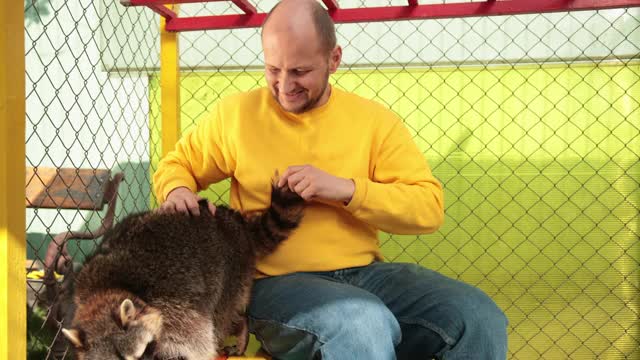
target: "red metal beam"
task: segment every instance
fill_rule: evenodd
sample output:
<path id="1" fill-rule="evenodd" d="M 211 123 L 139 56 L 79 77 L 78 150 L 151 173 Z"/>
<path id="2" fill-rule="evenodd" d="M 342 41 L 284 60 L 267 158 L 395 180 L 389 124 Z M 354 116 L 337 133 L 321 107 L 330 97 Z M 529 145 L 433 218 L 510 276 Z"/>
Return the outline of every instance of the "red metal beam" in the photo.
<path id="1" fill-rule="evenodd" d="M 417 6 L 418 4 L 418 0 L 408 0 L 409 7 L 410 6 Z"/>
<path id="2" fill-rule="evenodd" d="M 141 6 L 156 5 L 173 4 L 196 3 L 215 2 L 230 1 L 228 0 L 120 0 L 121 3 L 126 6 L 138 6 L 143 5 Z"/>
<path id="3" fill-rule="evenodd" d="M 240 8 L 245 14 L 256 14 L 257 12 L 256 8 L 246 0 L 231 0 L 234 4 Z"/>
<path id="4" fill-rule="evenodd" d="M 154 5 L 148 5 L 148 7 L 152 10 L 165 18 L 169 21 L 178 17 L 176 13 L 170 9 L 163 5 L 158 5 L 152 4 Z"/>
<path id="5" fill-rule="evenodd" d="M 332 3 L 337 7 L 329 12 L 336 23 L 370 22 L 427 19 L 456 18 L 466 17 L 510 15 L 588 10 L 594 10 L 640 6 L 640 0 L 540 0 L 536 1 L 522 0 L 492 0 L 473 2 L 419 5 L 416 0 L 409 0 L 410 5 L 381 7 L 339 9 L 336 0 L 323 0 L 329 9 Z M 168 19 L 166 27 L 167 31 L 184 31 L 257 27 L 261 26 L 266 14 L 262 13 L 250 13 L 243 15 L 221 15 L 194 17 L 176 17 Z M 197 0 L 129 0 L 131 5 L 145 5 L 161 3 L 176 3 L 193 2 Z"/>
<path id="6" fill-rule="evenodd" d="M 337 0 L 322 0 L 325 5 L 326 5 L 329 12 L 331 12 L 339 8 L 339 6 L 337 2 Z"/>
<path id="7" fill-rule="evenodd" d="M 640 0 L 540 0 L 536 1 L 518 0 L 510 0 L 508 1 L 490 1 L 463 3 L 455 3 L 409 6 L 400 6 L 348 9 L 340 9 L 331 14 L 335 22 L 340 23 L 405 20 L 451 18 L 482 16 L 513 15 L 523 14 L 605 9 L 614 8 L 640 6 Z"/>
<path id="8" fill-rule="evenodd" d="M 166 31 L 188 31 L 214 29 L 224 29 L 243 28 L 260 27 L 266 17 L 266 13 L 259 13 L 261 14 L 243 15 L 220 15 L 180 18 L 182 17 L 175 18 L 167 22 L 166 27 Z"/>

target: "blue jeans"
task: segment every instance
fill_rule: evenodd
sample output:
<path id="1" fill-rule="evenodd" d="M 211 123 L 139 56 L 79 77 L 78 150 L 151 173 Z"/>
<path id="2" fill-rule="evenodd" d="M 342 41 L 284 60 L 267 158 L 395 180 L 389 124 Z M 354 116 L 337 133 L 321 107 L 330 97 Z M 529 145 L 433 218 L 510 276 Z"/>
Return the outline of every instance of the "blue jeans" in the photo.
<path id="1" fill-rule="evenodd" d="M 476 359 L 483 360 L 506 359 L 507 347 L 507 320 L 504 314 L 488 296 L 479 289 L 414 264 L 407 264 L 375 262 L 367 266 L 328 272 L 298 273 L 261 279 L 255 282 L 248 313 L 250 330 L 275 359 L 344 360 L 410 359 L 415 360 L 437 358 L 450 360 L 461 359 Z"/>

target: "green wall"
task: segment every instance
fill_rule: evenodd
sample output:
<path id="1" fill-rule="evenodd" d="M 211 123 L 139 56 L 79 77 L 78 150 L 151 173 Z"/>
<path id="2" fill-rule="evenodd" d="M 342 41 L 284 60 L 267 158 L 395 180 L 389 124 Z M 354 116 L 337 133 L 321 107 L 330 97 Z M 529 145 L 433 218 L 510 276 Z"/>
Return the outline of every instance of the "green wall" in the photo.
<path id="1" fill-rule="evenodd" d="M 351 70 L 337 73 L 333 78 L 334 85 L 386 104 L 404 119 L 437 176 L 445 185 L 446 223 L 438 233 L 425 236 L 393 236 L 381 234 L 382 249 L 388 260 L 415 262 L 478 286 L 491 295 L 506 312 L 510 320 L 509 351 L 514 359 L 640 359 L 638 318 L 640 311 L 640 213 L 640 65 L 636 64 L 577 64 L 415 69 Z M 262 73 L 237 72 L 187 73 L 182 80 L 182 129 L 186 129 L 208 112 L 214 102 L 226 95 L 264 85 Z M 159 78 L 151 78 L 151 172 L 159 159 Z M 228 180 L 213 187 L 204 194 L 215 201 L 228 202 Z"/>

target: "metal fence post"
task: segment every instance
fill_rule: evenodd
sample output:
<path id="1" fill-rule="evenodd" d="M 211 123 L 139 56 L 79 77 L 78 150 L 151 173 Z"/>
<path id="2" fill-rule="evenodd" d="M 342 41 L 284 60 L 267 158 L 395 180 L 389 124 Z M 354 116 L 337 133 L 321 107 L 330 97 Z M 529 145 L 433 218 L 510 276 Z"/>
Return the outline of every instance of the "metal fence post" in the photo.
<path id="1" fill-rule="evenodd" d="M 24 208 L 25 204 L 24 170 L 25 146 L 25 75 L 23 2 L 3 1 L 0 4 L 0 49 L 3 59 L 0 63 L 0 360 L 26 359 L 26 278 L 25 265 L 26 253 Z"/>
<path id="2" fill-rule="evenodd" d="M 162 125 L 162 155 L 164 156 L 173 149 L 178 139 L 180 132 L 180 104 L 179 57 L 178 32 L 169 32 L 165 30 L 166 22 L 162 17 L 160 25 L 161 34 L 160 38 L 161 46 L 161 67 L 160 71 L 161 83 L 161 103 Z M 179 5 L 173 5 L 173 11 L 177 13 L 179 10 Z"/>

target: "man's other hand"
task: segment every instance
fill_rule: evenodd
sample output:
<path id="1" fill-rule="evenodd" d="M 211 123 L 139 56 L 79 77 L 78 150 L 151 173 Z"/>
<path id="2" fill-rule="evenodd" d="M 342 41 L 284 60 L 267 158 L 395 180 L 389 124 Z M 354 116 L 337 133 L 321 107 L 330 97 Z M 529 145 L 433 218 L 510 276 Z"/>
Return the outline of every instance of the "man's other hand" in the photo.
<path id="1" fill-rule="evenodd" d="M 353 180 L 334 176 L 323 171 L 311 165 L 301 165 L 297 166 L 292 166 L 288 167 L 279 179 L 278 186 L 281 187 L 286 184 L 291 190 L 299 194 L 303 199 L 308 200 L 316 199 L 334 201 L 340 201 L 347 205 L 350 201 L 355 191 L 355 184 Z"/>
<path id="2" fill-rule="evenodd" d="M 159 211 L 162 213 L 181 213 L 190 214 L 198 217 L 200 214 L 198 201 L 202 199 L 201 197 L 194 193 L 189 189 L 185 187 L 179 187 L 172 190 L 168 195 L 164 203 L 160 206 Z M 216 209 L 214 205 L 207 201 L 209 211 L 214 215 Z"/>

